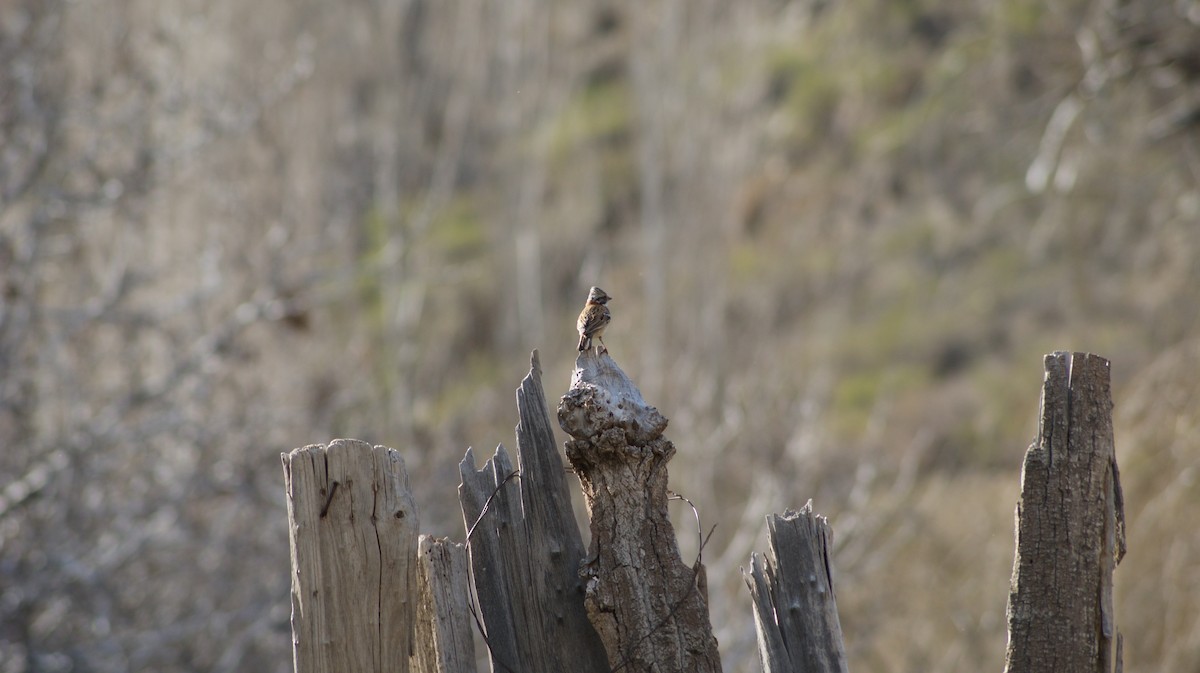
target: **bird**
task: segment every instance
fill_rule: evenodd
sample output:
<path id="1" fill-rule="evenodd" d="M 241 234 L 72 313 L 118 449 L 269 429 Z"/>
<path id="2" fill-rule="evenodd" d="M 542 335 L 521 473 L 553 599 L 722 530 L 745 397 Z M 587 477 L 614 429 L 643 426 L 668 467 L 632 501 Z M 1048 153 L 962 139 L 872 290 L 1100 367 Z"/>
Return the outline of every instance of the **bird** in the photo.
<path id="1" fill-rule="evenodd" d="M 611 319 L 610 309 L 605 305 L 611 298 L 601 288 L 593 286 L 590 289 L 586 304 L 577 320 L 577 330 L 581 336 L 577 348 L 581 352 L 592 347 L 592 337 L 600 340 L 600 347 L 606 351 L 601 336 Z"/>

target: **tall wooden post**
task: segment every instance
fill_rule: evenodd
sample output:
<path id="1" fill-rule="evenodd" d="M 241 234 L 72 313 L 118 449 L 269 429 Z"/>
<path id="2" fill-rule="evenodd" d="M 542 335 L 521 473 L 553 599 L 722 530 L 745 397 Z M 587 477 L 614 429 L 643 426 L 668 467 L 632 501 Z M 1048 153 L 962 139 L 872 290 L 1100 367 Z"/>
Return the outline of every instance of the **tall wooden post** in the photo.
<path id="1" fill-rule="evenodd" d="M 1112 573 L 1125 551 L 1123 501 L 1114 449 L 1109 361 L 1093 354 L 1057 352 L 1046 356 L 1039 436 L 1026 453 L 1021 479 L 1022 489 L 1016 512 L 1016 552 L 1008 609 L 1009 638 L 1005 666 L 1006 673 L 1110 673 L 1121 670 L 1121 642 L 1113 614 Z"/>
<path id="2" fill-rule="evenodd" d="M 581 482 L 590 517 L 592 538 L 588 558 L 583 567 L 588 617 L 600 635 L 613 668 L 632 673 L 707 673 L 722 670 L 703 589 L 703 567 L 683 564 L 667 509 L 667 464 L 677 449 L 662 435 L 668 420 L 644 401 L 639 391 L 608 354 L 596 355 L 589 351 L 579 354 L 569 391 L 561 400 L 558 411 L 560 426 L 574 438 L 566 443 L 566 454 Z"/>
<path id="3" fill-rule="evenodd" d="M 291 555 L 293 656 L 296 673 L 391 673 L 408 671 L 413 628 L 418 518 L 402 459 L 397 451 L 355 440 L 336 440 L 328 445 L 310 445 L 282 455 L 286 487 Z"/>

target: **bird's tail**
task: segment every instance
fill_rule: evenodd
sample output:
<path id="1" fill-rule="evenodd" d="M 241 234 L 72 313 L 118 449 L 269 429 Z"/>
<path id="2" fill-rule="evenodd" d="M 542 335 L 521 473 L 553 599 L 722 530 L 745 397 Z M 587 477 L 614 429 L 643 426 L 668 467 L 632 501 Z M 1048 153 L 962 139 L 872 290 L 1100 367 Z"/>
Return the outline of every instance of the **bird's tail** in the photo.
<path id="1" fill-rule="evenodd" d="M 582 352 L 590 348 L 591 348 L 591 338 L 585 335 L 581 335 L 578 345 L 578 351 Z"/>

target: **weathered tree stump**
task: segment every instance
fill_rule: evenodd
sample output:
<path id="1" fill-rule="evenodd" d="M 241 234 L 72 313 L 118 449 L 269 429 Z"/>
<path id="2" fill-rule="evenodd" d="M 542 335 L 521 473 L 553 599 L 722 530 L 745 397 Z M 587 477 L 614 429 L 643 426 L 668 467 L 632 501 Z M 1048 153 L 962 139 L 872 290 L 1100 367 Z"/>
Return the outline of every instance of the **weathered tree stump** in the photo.
<path id="1" fill-rule="evenodd" d="M 403 461 L 397 451 L 355 440 L 336 440 L 328 445 L 310 445 L 282 455 L 287 497 L 292 574 L 292 622 L 295 673 L 384 672 L 408 672 L 413 626 L 418 520 Z"/>
<path id="2" fill-rule="evenodd" d="M 1005 666 L 1006 673 L 1109 673 L 1121 670 L 1121 640 L 1113 618 L 1112 573 L 1125 551 L 1123 501 L 1113 442 L 1109 361 L 1092 354 L 1058 352 L 1046 356 L 1039 436 L 1026 453 L 1021 479 L 1022 489 L 1016 512 L 1016 551 L 1008 609 L 1009 638 Z"/>
<path id="3" fill-rule="evenodd" d="M 502 445 L 479 471 L 470 448 L 460 465 L 461 483 L 459 490 L 465 523 L 471 535 L 467 543 L 493 670 L 498 672 L 551 671 L 576 671 L 580 673 L 607 673 L 610 669 L 602 645 L 584 610 L 582 581 L 577 570 L 584 554 L 581 535 L 574 517 L 564 467 L 554 439 L 541 382 L 540 364 L 535 350 L 530 371 L 517 392 L 520 421 L 517 427 L 518 454 L 521 466 L 519 478 L 515 476 L 510 457 Z"/>
<path id="4" fill-rule="evenodd" d="M 566 443 L 566 454 L 580 480 L 590 516 L 592 538 L 589 555 L 580 572 L 585 579 L 587 615 L 599 633 L 614 668 L 633 673 L 707 673 L 721 670 L 717 644 L 712 632 L 706 599 L 699 584 L 704 569 L 688 567 L 681 559 L 667 507 L 667 463 L 675 453 L 674 445 L 662 436 L 668 420 L 644 400 L 640 392 L 607 353 L 599 355 L 587 350 L 578 356 L 569 391 L 560 401 L 558 416 L 561 427 L 573 438 Z"/>
<path id="5" fill-rule="evenodd" d="M 814 514 L 810 500 L 799 512 L 789 511 L 767 517 L 771 557 L 764 560 L 758 553 L 752 554 L 750 570 L 742 570 L 752 597 L 760 660 L 764 673 L 790 673 L 798 670 L 807 673 L 846 673 L 847 667 L 842 634 L 835 598 L 831 557 L 832 532 L 825 517 Z"/>

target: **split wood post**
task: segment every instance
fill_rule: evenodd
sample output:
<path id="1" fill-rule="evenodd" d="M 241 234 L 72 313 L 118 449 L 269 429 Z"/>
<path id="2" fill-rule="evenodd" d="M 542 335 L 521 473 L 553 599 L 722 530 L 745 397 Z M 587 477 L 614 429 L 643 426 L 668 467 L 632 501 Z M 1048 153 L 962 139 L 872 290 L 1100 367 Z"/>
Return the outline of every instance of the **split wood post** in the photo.
<path id="1" fill-rule="evenodd" d="M 788 673 L 799 671 L 810 673 L 847 673 L 847 667 L 842 634 L 835 598 L 831 557 L 832 531 L 825 517 L 813 513 L 811 499 L 799 512 L 791 511 L 767 517 L 771 557 L 765 559 L 756 552 L 751 555 L 750 570 L 742 570 L 752 597 L 760 660 L 764 673 Z"/>
<path id="2" fill-rule="evenodd" d="M 1093 354 L 1058 352 L 1046 356 L 1039 435 L 1026 453 L 1021 480 L 1021 492 L 1016 511 L 1016 550 L 1008 608 L 1008 638 L 1005 673 L 1110 673 L 1121 670 L 1121 638 L 1113 619 L 1112 572 L 1125 553 L 1123 499 L 1114 451 L 1109 361 Z"/>
<path id="3" fill-rule="evenodd" d="M 722 670 L 702 585 L 703 566 L 689 567 L 681 559 L 667 507 L 667 463 L 675 453 L 675 446 L 662 435 L 668 420 L 643 400 L 641 393 L 607 353 L 596 356 L 591 350 L 579 354 L 569 390 L 559 403 L 558 416 L 561 427 L 573 438 L 566 443 L 566 454 L 580 480 L 590 516 L 591 547 L 582 571 L 587 581 L 585 602 L 589 617 L 599 633 L 614 667 L 629 673 L 707 673 Z"/>
<path id="4" fill-rule="evenodd" d="M 516 392 L 520 419 L 516 432 L 520 474 L 516 477 L 508 453 L 502 445 L 480 470 L 475 470 L 473 453 L 469 448 L 460 466 L 462 481 L 459 491 L 467 531 L 470 559 L 493 672 L 568 671 L 583 673 L 606 673 L 610 670 L 603 646 L 587 617 L 579 568 L 584 552 L 581 534 L 574 516 L 563 463 L 553 435 L 542 385 L 538 353 L 533 351 L 530 371 Z"/>
<path id="5" fill-rule="evenodd" d="M 388 673 L 408 671 L 413 624 L 418 519 L 403 461 L 396 450 L 344 438 L 325 445 L 311 445 L 282 454 L 288 509 L 291 564 L 293 656 L 296 673 Z"/>
<path id="6" fill-rule="evenodd" d="M 419 539 L 418 564 L 418 599 L 414 632 L 414 649 L 412 653 L 412 669 L 414 673 L 475 673 L 476 669 L 473 635 L 468 598 L 469 588 L 466 546 L 443 538 L 421 535 Z"/>

